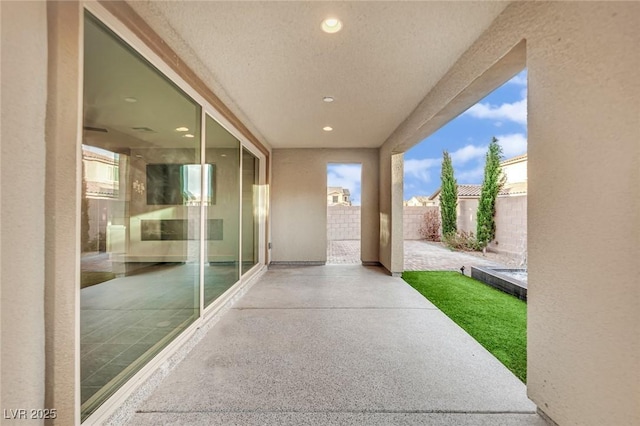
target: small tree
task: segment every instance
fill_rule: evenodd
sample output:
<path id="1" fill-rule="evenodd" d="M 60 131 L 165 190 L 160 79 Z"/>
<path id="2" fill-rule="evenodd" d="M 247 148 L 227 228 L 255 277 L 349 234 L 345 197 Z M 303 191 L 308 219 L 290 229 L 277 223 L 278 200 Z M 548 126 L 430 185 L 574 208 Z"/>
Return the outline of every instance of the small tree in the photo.
<path id="1" fill-rule="evenodd" d="M 484 250 L 490 241 L 495 238 L 495 205 L 496 199 L 505 181 L 505 177 L 502 173 L 500 164 L 502 153 L 502 149 L 497 140 L 494 136 L 487 150 L 484 176 L 479 203 L 477 211 L 477 240 L 480 247 Z"/>
<path id="2" fill-rule="evenodd" d="M 442 232 L 444 237 L 457 231 L 457 214 L 456 210 L 457 204 L 457 183 L 454 177 L 454 173 L 451 160 L 449 153 L 445 150 L 443 153 L 443 158 L 441 174 L 440 210 L 442 219 Z"/>

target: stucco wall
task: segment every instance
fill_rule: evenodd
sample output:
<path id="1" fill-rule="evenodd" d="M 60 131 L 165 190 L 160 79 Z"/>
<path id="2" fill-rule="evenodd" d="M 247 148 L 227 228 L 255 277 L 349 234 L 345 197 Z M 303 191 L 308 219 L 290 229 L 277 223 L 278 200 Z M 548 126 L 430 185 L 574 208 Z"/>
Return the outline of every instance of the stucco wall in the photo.
<path id="1" fill-rule="evenodd" d="M 640 286 L 635 265 L 640 257 L 640 197 L 638 191 L 640 164 L 640 103 L 640 81 L 637 74 L 640 64 L 639 4 L 631 2 L 513 2 L 459 60 L 385 144 L 384 152 L 407 150 L 525 66 L 528 70 L 528 249 L 529 253 L 528 334 L 528 393 L 539 408 L 561 425 L 640 424 L 640 396 Z M 520 53 L 521 40 L 526 39 L 526 65 Z M 517 55 L 507 54 L 518 44 Z"/>
<path id="2" fill-rule="evenodd" d="M 529 88 L 529 301 L 534 300 L 529 306 L 529 396 L 559 424 L 640 424 L 640 287 L 637 272 L 630 268 L 640 257 L 640 142 L 640 81 L 637 76 L 640 65 L 640 3 L 555 4 L 543 9 L 548 22 L 528 38 Z M 598 194 L 598 203 L 593 202 L 592 194 Z"/>
<path id="3" fill-rule="evenodd" d="M 327 184 L 327 163 L 362 163 L 362 169 L 362 229 L 361 250 L 363 262 L 378 262 L 379 217 L 378 212 L 378 149 L 274 149 L 271 192 L 271 235 L 272 247 L 271 258 L 273 262 L 326 262 L 327 220 L 326 190 Z"/>
<path id="4" fill-rule="evenodd" d="M 1 231 L 0 260 L 1 318 L 0 322 L 1 408 L 44 408 L 44 369 L 45 365 L 44 322 L 44 248 L 45 241 L 44 198 L 45 172 L 45 119 L 47 76 L 46 4 L 42 2 L 0 2 L 2 41 L 1 55 L 2 71 L 1 79 L 2 105 L 0 188 L 0 225 Z M 40 422 L 21 420 L 20 424 L 36 424 Z"/>
<path id="5" fill-rule="evenodd" d="M 361 240 L 361 210 L 360 206 L 347 206 L 335 205 L 327 207 L 327 237 L 329 241 L 350 240 Z"/>

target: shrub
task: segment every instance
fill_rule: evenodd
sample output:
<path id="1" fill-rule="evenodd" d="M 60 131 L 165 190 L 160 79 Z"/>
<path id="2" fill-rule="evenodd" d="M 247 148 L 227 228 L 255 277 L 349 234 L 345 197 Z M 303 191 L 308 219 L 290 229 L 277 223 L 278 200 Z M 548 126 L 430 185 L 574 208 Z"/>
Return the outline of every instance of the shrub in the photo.
<path id="1" fill-rule="evenodd" d="M 421 226 L 419 230 L 421 236 L 428 241 L 438 242 L 441 241 L 440 234 L 441 223 L 440 219 L 440 215 L 438 209 L 434 208 L 426 211 L 423 216 L 423 221 Z"/>
<path id="2" fill-rule="evenodd" d="M 445 245 L 449 248 L 453 250 L 472 251 L 477 251 L 481 249 L 481 245 L 480 244 L 472 232 L 468 233 L 464 231 L 452 233 L 443 236 L 443 241 Z"/>

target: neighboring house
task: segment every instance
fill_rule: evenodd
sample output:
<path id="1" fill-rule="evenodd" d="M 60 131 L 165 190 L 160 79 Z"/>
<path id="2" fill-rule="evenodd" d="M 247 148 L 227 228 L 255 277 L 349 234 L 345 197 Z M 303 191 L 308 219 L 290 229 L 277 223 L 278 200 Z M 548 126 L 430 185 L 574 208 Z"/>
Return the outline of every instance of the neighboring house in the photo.
<path id="1" fill-rule="evenodd" d="M 340 205 L 351 206 L 352 204 L 350 197 L 350 193 L 349 189 L 344 188 L 340 187 L 327 187 L 327 205 L 331 206 L 334 205 Z"/>
<path id="2" fill-rule="evenodd" d="M 504 188 L 509 188 L 515 185 L 520 185 L 519 192 L 523 189 L 526 195 L 527 171 L 527 153 L 505 160 L 500 163 L 503 173 L 506 177 L 506 180 Z M 522 187 L 521 183 L 524 183 L 524 187 Z"/>
<path id="3" fill-rule="evenodd" d="M 500 163 L 503 174 L 506 178 L 505 183 L 499 194 L 499 197 L 506 196 L 526 196 L 527 192 L 527 153 L 519 156 L 505 160 Z M 481 192 L 482 185 L 474 184 L 458 184 L 458 200 L 473 199 L 479 199 Z M 435 192 L 428 197 L 426 203 L 432 203 L 423 205 L 439 205 L 439 200 L 441 188 L 438 188 Z M 414 197 L 409 201 L 416 199 L 425 197 Z"/>
<path id="4" fill-rule="evenodd" d="M 98 199 L 117 199 L 119 194 L 119 154 L 101 150 L 97 150 L 92 147 L 83 146 L 82 155 L 84 171 L 83 176 L 86 186 L 86 194 L 87 198 Z"/>
<path id="5" fill-rule="evenodd" d="M 415 196 L 405 201 L 403 205 L 413 207 L 426 206 L 432 206 L 436 205 L 433 200 L 429 199 L 431 198 L 427 196 Z"/>

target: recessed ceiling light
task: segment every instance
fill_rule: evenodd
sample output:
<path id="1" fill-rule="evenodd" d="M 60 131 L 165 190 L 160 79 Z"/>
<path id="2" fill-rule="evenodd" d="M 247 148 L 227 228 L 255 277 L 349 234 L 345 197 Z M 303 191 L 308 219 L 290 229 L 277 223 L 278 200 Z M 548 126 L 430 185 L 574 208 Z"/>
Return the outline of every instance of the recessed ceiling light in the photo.
<path id="1" fill-rule="evenodd" d="M 132 97 L 126 97 L 124 98 L 125 102 L 132 103 L 136 103 L 138 100 L 136 98 Z"/>
<path id="2" fill-rule="evenodd" d="M 330 96 L 325 96 L 324 98 L 323 96 L 323 101 L 327 103 L 330 103 L 334 101 L 334 98 Z"/>
<path id="3" fill-rule="evenodd" d="M 324 128 L 323 126 L 323 130 L 328 132 L 333 130 L 333 128 L 329 126 L 325 126 Z"/>
<path id="4" fill-rule="evenodd" d="M 188 138 L 192 138 L 196 137 L 192 134 L 188 133 L 186 134 L 184 134 L 183 137 Z"/>
<path id="5" fill-rule="evenodd" d="M 341 30 L 342 26 L 342 22 L 339 19 L 335 18 L 326 18 L 322 23 L 321 27 L 324 32 L 329 33 L 335 33 Z"/>
<path id="6" fill-rule="evenodd" d="M 190 130 L 186 127 L 179 127 L 175 129 L 176 131 L 181 132 L 186 132 Z"/>

